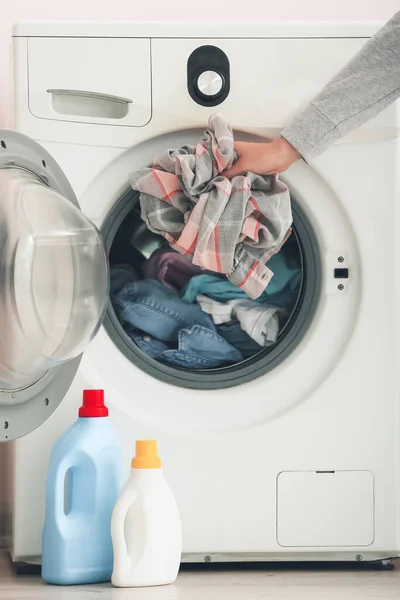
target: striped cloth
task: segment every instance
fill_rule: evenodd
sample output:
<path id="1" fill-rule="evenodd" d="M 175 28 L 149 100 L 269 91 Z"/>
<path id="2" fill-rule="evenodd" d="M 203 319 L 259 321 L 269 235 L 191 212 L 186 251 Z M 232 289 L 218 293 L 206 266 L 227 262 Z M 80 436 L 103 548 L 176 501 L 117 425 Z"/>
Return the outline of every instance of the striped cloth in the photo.
<path id="1" fill-rule="evenodd" d="M 133 189 L 140 192 L 141 215 L 149 230 L 166 238 L 171 246 L 201 268 L 224 274 L 233 284 L 242 289 L 253 299 L 259 297 L 267 286 L 273 274 L 265 264 L 280 249 L 291 233 L 292 216 L 289 191 L 275 174 L 261 176 L 250 173 L 235 177 L 231 182 L 221 174 L 225 169 L 229 169 L 236 158 L 232 129 L 218 113 L 210 117 L 209 124 L 202 143 L 166 151 L 156 158 L 152 168 L 143 168 L 130 176 L 130 183 Z"/>

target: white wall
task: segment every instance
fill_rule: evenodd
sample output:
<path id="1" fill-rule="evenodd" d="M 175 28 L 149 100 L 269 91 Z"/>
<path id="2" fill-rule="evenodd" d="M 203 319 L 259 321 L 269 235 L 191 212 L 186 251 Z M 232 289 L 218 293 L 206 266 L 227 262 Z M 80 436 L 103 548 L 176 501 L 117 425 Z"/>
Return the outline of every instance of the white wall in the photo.
<path id="1" fill-rule="evenodd" d="M 10 86 L 9 81 L 9 47 L 12 24 L 17 20 L 25 19 L 36 20 L 157 20 L 161 21 L 176 20 L 216 20 L 220 21 L 235 20 L 266 20 L 270 21 L 289 20 L 370 21 L 385 21 L 400 8 L 399 0 L 330 0 L 249 0 L 225 2 L 215 2 L 215 0 L 203 0 L 199 3 L 192 0 L 154 0 L 150 1 L 132 0 L 112 0 L 108 3 L 97 0 L 23 0 L 0 0 L 0 127 L 8 124 Z"/>

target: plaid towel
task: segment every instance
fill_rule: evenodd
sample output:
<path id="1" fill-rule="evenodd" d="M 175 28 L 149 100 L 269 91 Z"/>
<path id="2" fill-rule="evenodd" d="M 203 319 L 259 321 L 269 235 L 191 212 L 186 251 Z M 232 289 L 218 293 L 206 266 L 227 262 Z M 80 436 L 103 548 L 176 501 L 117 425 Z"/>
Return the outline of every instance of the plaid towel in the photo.
<path id="1" fill-rule="evenodd" d="M 192 262 L 202 268 L 227 275 L 228 279 L 254 299 L 260 296 L 274 274 L 264 265 L 280 249 L 291 233 L 292 215 L 288 188 L 278 179 L 277 174 L 261 176 L 250 173 L 235 177 L 231 182 L 221 174 L 225 169 L 229 169 L 236 158 L 232 129 L 219 114 L 211 115 L 203 142 L 194 146 L 185 146 L 176 150 L 167 150 L 155 159 L 153 168 L 143 168 L 130 176 L 130 183 L 133 189 L 140 192 L 141 216 L 150 230 L 164 237 L 175 250 L 191 258 Z"/>

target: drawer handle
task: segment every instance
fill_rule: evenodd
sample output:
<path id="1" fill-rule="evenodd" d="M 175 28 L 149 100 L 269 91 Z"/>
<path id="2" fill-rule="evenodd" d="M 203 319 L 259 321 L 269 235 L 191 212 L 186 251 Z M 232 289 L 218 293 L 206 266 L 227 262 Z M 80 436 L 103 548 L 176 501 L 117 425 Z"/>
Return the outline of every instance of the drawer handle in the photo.
<path id="1" fill-rule="evenodd" d="M 129 104 L 133 102 L 131 99 L 112 95 L 82 90 L 58 89 L 48 89 L 47 92 L 53 95 L 74 96 L 78 96 L 92 98 L 96 99 L 116 102 Z"/>
<path id="2" fill-rule="evenodd" d="M 47 92 L 52 96 L 52 106 L 55 112 L 59 114 L 74 116 L 79 116 L 89 118 L 122 119 L 128 114 L 129 104 L 133 103 L 132 99 L 107 94 L 82 90 L 60 89 L 48 89 Z"/>

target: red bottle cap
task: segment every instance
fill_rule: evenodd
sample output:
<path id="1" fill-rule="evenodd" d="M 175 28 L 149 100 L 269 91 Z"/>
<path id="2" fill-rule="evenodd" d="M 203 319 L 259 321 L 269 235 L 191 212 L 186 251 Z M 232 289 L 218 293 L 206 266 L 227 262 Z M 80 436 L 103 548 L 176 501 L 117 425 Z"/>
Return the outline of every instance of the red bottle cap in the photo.
<path id="1" fill-rule="evenodd" d="M 79 417 L 89 418 L 98 417 L 107 417 L 109 413 L 107 408 L 104 403 L 104 390 L 83 390 L 83 403 L 79 410 Z"/>

